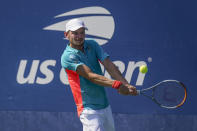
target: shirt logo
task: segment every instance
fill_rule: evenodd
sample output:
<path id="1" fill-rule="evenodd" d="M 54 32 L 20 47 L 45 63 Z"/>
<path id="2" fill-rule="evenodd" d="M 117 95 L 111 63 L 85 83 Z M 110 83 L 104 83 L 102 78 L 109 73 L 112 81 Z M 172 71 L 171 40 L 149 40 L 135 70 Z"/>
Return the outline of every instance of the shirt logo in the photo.
<path id="1" fill-rule="evenodd" d="M 106 9 L 102 7 L 98 6 L 91 6 L 93 7 L 88 7 L 76 9 L 71 11 L 60 14 L 53 17 L 56 19 L 64 17 L 68 17 L 72 16 L 72 18 L 77 15 L 78 16 L 73 18 L 78 18 L 84 21 L 85 25 L 89 28 L 88 29 L 86 32 L 86 39 L 92 39 L 92 38 L 98 42 L 100 44 L 98 45 L 103 45 L 107 43 L 112 37 L 114 33 L 115 28 L 115 24 L 114 19 L 110 12 Z M 44 27 L 43 30 L 61 31 L 65 31 L 65 27 L 66 23 L 71 19 L 65 19 L 65 20 L 58 22 L 48 26 Z"/>
<path id="2" fill-rule="evenodd" d="M 69 56 L 69 59 L 73 62 L 77 64 L 78 62 L 79 64 L 79 62 L 76 56 L 72 54 Z"/>

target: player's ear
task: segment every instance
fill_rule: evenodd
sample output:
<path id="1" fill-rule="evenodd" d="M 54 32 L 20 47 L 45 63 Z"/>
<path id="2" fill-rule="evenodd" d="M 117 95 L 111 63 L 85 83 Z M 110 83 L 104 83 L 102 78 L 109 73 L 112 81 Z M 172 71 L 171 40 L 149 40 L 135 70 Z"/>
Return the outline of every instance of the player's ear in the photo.
<path id="1" fill-rule="evenodd" d="M 64 37 L 67 38 L 68 38 L 69 30 L 68 32 L 64 32 Z"/>

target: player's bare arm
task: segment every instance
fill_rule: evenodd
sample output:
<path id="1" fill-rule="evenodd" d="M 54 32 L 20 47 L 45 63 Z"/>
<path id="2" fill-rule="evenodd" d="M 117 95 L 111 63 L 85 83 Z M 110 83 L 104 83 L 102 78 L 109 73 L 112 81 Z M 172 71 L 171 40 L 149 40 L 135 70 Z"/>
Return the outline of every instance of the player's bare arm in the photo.
<path id="1" fill-rule="evenodd" d="M 89 80 L 94 83 L 102 86 L 113 87 L 115 80 L 112 80 L 105 77 L 101 75 L 99 75 L 95 73 L 93 73 L 89 67 L 85 65 L 80 65 L 79 67 L 78 65 L 77 72 L 78 74 Z M 119 93 L 124 95 L 128 95 L 130 94 L 135 95 L 133 90 L 134 90 L 132 86 L 128 84 L 122 84 L 121 86 L 120 84 L 119 90 L 118 88 Z"/>
<path id="2" fill-rule="evenodd" d="M 95 73 L 93 73 L 89 67 L 85 65 L 79 65 L 77 68 L 77 73 L 87 79 L 96 84 L 103 86 L 112 87 L 112 86 L 114 82 L 114 80 L 109 79 L 101 75 L 99 75 Z"/>
<path id="3" fill-rule="evenodd" d="M 121 81 L 123 84 L 129 84 L 125 78 L 123 77 L 122 76 L 121 72 L 119 70 L 115 65 L 112 61 L 111 63 L 111 60 L 108 58 L 107 58 L 103 61 L 102 65 L 103 64 L 105 68 L 113 79 Z"/>
<path id="4" fill-rule="evenodd" d="M 129 84 L 125 78 L 124 78 L 119 70 L 112 61 L 108 58 L 107 58 L 103 61 L 102 65 L 103 64 L 105 68 L 111 76 L 113 79 L 118 80 L 122 82 L 124 86 L 121 86 L 121 88 L 119 88 L 119 93 L 122 94 L 126 95 L 130 94 L 133 95 L 137 95 L 137 92 L 135 87 Z M 128 90 L 130 91 L 125 91 Z M 128 89 L 125 89 L 126 88 Z"/>

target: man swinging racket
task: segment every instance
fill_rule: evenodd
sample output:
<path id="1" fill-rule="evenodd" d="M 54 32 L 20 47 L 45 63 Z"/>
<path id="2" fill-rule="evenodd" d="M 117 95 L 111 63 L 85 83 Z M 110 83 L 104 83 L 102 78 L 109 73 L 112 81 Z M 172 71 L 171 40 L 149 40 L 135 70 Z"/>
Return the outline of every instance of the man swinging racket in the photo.
<path id="1" fill-rule="evenodd" d="M 78 115 L 83 125 L 83 131 L 115 131 L 114 122 L 111 109 L 107 99 L 104 87 L 111 87 L 117 90 L 120 94 L 127 95 L 138 95 L 135 87 L 129 84 L 126 80 L 122 75 L 118 69 L 111 61 L 108 54 L 100 47 L 96 41 L 92 40 L 85 40 L 85 31 L 87 28 L 84 23 L 84 22 L 78 19 L 71 19 L 66 25 L 66 30 L 63 35 L 69 40 L 69 42 L 61 57 L 61 64 L 67 73 L 68 79 L 73 95 L 77 108 Z M 99 62 L 102 64 L 114 80 L 107 78 L 103 76 Z"/>

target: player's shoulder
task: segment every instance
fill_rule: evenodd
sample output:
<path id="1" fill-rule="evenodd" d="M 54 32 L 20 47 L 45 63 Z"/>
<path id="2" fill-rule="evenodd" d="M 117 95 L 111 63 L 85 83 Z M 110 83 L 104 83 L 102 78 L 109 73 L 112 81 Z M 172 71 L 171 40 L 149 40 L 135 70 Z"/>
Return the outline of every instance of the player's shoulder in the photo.
<path id="1" fill-rule="evenodd" d="M 62 59 L 66 60 L 71 58 L 75 58 L 77 56 L 77 52 L 76 51 L 69 48 L 69 46 L 67 46 L 67 47 L 63 52 L 61 58 Z"/>
<path id="2" fill-rule="evenodd" d="M 69 67 L 69 66 L 77 64 L 80 62 L 80 56 L 74 51 L 72 51 L 65 49 L 61 57 L 61 63 L 62 67 L 67 68 L 71 69 Z"/>
<path id="3" fill-rule="evenodd" d="M 64 59 L 73 58 L 71 57 L 76 57 L 77 55 L 77 53 L 72 51 L 64 50 L 64 51 L 61 57 Z"/>

